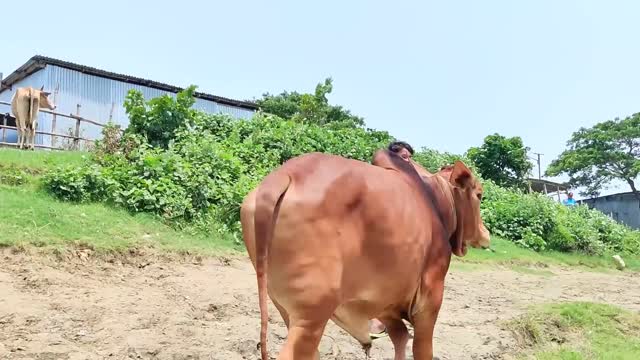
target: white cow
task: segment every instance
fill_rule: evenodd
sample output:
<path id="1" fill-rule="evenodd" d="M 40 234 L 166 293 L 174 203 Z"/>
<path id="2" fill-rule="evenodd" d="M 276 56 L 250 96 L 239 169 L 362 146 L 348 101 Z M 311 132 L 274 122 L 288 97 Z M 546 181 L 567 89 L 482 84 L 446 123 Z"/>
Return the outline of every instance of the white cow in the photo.
<path id="1" fill-rule="evenodd" d="M 44 92 L 44 86 L 39 90 L 29 87 L 18 88 L 12 98 L 11 109 L 16 120 L 16 124 L 18 135 L 18 140 L 19 148 L 23 149 L 23 144 L 28 148 L 35 149 L 35 133 L 37 125 L 38 114 L 41 107 L 53 110 L 57 107 L 48 97 L 51 92 Z"/>

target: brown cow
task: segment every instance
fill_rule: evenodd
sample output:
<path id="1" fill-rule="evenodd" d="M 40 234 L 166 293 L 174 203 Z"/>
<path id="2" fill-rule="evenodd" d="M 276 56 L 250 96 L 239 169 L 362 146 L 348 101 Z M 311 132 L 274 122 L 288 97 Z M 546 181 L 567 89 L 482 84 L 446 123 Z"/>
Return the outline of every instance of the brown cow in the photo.
<path id="1" fill-rule="evenodd" d="M 41 107 L 53 110 L 57 107 L 52 103 L 48 97 L 50 93 L 44 91 L 44 85 L 39 91 L 31 87 L 21 88 L 17 89 L 12 99 L 11 105 L 11 109 L 16 120 L 16 126 L 18 134 L 18 142 L 20 150 L 25 144 L 27 148 L 35 149 L 35 133 L 37 126 L 37 120 L 39 111 Z"/>
<path id="2" fill-rule="evenodd" d="M 328 154 L 312 153 L 293 158 L 268 175 L 259 186 L 246 196 L 240 209 L 244 241 L 257 274 L 261 322 L 260 336 L 262 359 L 267 360 L 267 293 L 279 311 L 288 329 L 287 339 L 278 356 L 280 360 L 319 359 L 318 346 L 328 320 L 332 320 L 359 341 L 367 351 L 372 345 L 368 330 L 368 319 L 378 318 L 385 324 L 395 348 L 395 360 L 405 359 L 405 348 L 409 336 L 402 319 L 408 320 L 414 327 L 413 355 L 416 360 L 433 359 L 432 341 L 434 328 L 442 300 L 445 279 L 452 253 L 464 257 L 467 244 L 476 247 L 489 247 L 489 234 L 482 222 L 479 211 L 482 188 L 462 161 L 433 175 L 421 177 L 410 163 L 384 149 L 374 156 L 377 166 Z"/>

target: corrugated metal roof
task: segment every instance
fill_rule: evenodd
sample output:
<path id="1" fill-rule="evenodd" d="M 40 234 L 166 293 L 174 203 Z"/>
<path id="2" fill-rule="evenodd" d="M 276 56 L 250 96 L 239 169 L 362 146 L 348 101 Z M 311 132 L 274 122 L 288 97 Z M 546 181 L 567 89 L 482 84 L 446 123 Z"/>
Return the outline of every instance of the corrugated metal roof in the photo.
<path id="1" fill-rule="evenodd" d="M 44 56 L 36 55 L 30 59 L 23 65 L 4 79 L 1 83 L 0 89 L 0 93 L 9 88 L 15 83 L 39 70 L 43 69 L 47 65 L 52 65 L 73 70 L 84 73 L 124 82 L 171 92 L 176 93 L 184 89 L 183 88 L 146 79 L 111 72 L 87 66 L 77 64 Z M 257 110 L 258 106 L 252 102 L 236 100 L 210 94 L 196 92 L 193 96 L 206 100 L 214 101 L 221 104 L 229 105 L 252 110 Z"/>

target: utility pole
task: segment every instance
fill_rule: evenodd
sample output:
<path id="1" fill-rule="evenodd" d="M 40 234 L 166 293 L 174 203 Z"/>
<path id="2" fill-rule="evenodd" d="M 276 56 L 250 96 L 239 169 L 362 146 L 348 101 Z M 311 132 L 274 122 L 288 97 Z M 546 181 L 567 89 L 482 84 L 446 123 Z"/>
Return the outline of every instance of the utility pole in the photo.
<path id="1" fill-rule="evenodd" d="M 540 153 L 533 153 L 533 154 L 537 155 L 537 161 L 538 171 L 539 179 L 541 179 L 541 155 L 544 155 Z"/>

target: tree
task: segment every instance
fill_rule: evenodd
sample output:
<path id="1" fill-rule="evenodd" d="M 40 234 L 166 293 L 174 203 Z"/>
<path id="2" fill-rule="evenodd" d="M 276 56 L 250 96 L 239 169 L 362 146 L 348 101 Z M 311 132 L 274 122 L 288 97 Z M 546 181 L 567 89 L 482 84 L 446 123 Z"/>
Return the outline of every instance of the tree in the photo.
<path id="1" fill-rule="evenodd" d="M 145 101 L 143 94 L 138 90 L 131 89 L 126 96 L 123 104 L 130 121 L 125 133 L 141 135 L 146 138 L 150 145 L 167 149 L 169 142 L 175 138 L 175 131 L 179 128 L 183 126 L 194 117 L 195 111 L 192 107 L 195 102 L 194 93 L 197 87 L 192 85 L 177 93 L 175 98 L 167 94 Z"/>
<path id="2" fill-rule="evenodd" d="M 636 197 L 640 200 L 640 194 L 635 185 L 635 181 L 640 172 L 640 113 L 636 113 L 622 120 L 618 118 L 597 124 L 590 128 L 581 128 L 572 134 L 571 138 L 567 143 L 568 149 L 552 162 L 546 172 L 547 176 L 556 176 L 562 174 L 568 174 L 570 178 L 569 182 L 572 186 L 585 188 L 580 193 L 585 196 L 597 196 L 608 183 L 614 180 L 621 180 L 627 183 Z"/>
<path id="3" fill-rule="evenodd" d="M 364 126 L 364 122 L 363 118 L 353 115 L 350 111 L 345 109 L 341 106 L 331 105 L 328 102 L 327 95 L 331 93 L 333 87 L 331 78 L 327 78 L 324 82 L 317 85 L 314 94 L 301 94 L 297 92 L 289 92 L 285 91 L 278 95 L 264 94 L 261 99 L 256 100 L 257 105 L 265 112 L 284 118 L 300 122 L 314 123 L 320 125 L 332 124 L 332 126 L 345 127 L 359 127 Z"/>
<path id="4" fill-rule="evenodd" d="M 521 137 L 514 137 L 508 138 L 496 133 L 485 137 L 484 142 L 481 147 L 473 147 L 469 149 L 466 155 L 475 165 L 476 168 L 483 178 L 492 180 L 497 184 L 501 186 L 513 188 L 524 188 L 526 177 L 533 166 L 528 159 L 527 154 L 529 148 L 524 146 Z"/>

